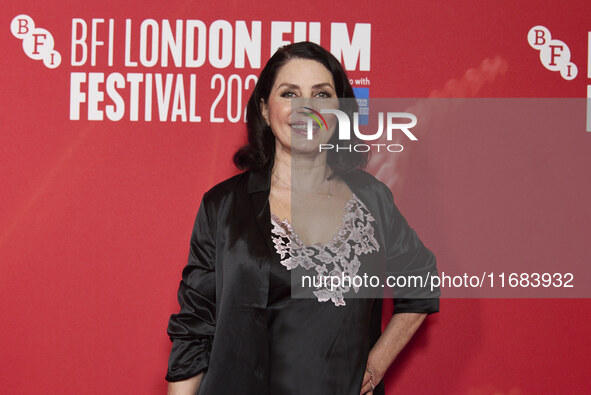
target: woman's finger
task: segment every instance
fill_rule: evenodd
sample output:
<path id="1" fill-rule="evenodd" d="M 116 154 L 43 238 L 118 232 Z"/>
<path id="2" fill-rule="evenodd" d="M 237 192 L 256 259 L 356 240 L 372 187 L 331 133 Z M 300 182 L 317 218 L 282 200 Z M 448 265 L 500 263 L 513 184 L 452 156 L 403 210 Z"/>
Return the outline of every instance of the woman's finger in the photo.
<path id="1" fill-rule="evenodd" d="M 371 394 L 373 393 L 372 390 L 370 383 L 369 382 L 363 386 L 361 392 L 362 395 L 367 394 Z"/>
<path id="2" fill-rule="evenodd" d="M 364 390 L 368 384 L 369 382 L 369 374 L 366 372 L 363 377 L 361 388 L 361 390 L 360 395 L 363 395 L 366 391 L 364 393 Z"/>
<path id="3" fill-rule="evenodd" d="M 370 382 L 371 376 L 367 371 L 365 372 L 363 380 L 360 395 L 367 394 L 371 394 L 373 393 L 372 388 L 372 383 Z"/>

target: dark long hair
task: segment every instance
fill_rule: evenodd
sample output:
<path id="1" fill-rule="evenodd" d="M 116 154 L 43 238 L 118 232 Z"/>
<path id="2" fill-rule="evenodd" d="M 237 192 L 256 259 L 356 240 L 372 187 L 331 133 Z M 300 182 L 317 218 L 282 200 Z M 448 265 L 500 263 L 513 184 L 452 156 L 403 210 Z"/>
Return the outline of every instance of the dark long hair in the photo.
<path id="1" fill-rule="evenodd" d="M 261 100 L 267 103 L 278 73 L 282 66 L 292 59 L 308 59 L 316 61 L 325 66 L 332 75 L 337 97 L 342 99 L 341 110 L 347 113 L 352 121 L 352 113 L 358 110 L 353 90 L 345 71 L 340 63 L 331 53 L 315 43 L 309 42 L 298 42 L 280 48 L 269 60 L 263 69 L 247 105 L 246 115 L 248 139 L 248 143 L 240 148 L 234 155 L 233 162 L 240 170 L 251 169 L 267 169 L 273 165 L 275 150 L 275 138 L 270 127 L 266 123 L 261 110 Z M 327 161 L 336 175 L 344 174 L 358 167 L 364 168 L 368 162 L 369 152 L 342 151 L 329 150 L 327 154 Z M 338 145 L 338 132 L 335 132 L 327 144 Z M 362 142 L 353 133 L 350 141 L 351 145 Z"/>

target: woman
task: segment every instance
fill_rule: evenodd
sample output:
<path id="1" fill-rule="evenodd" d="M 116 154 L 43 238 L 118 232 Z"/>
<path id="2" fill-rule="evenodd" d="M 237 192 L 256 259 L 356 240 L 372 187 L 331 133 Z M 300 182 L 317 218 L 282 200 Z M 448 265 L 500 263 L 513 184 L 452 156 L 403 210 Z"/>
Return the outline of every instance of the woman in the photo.
<path id="1" fill-rule="evenodd" d="M 390 273 L 436 274 L 435 257 L 421 242 L 394 205 L 391 192 L 384 184 L 360 169 L 367 163 L 367 153 L 319 150 L 319 144 L 339 144 L 336 118 L 325 114 L 322 122 L 308 122 L 323 107 L 339 108 L 351 114 L 355 108 L 352 104 L 354 95 L 342 66 L 331 54 L 316 44 L 306 42 L 288 45 L 278 50 L 264 68 L 247 106 L 248 144 L 235 153 L 234 162 L 239 168 L 248 170 L 217 185 L 204 194 L 192 233 L 189 261 L 183 272 L 178 294 L 181 312 L 170 317 L 168 333 L 173 343 L 167 375 L 169 394 L 314 394 L 384 394 L 382 379 L 391 363 L 428 314 L 438 311 L 438 290 L 427 293 L 414 291 L 395 298 L 395 314 L 381 334 L 381 289 L 368 287 L 364 290 L 350 284 L 311 284 L 303 279 L 334 275 L 360 276 L 364 274 Z"/>

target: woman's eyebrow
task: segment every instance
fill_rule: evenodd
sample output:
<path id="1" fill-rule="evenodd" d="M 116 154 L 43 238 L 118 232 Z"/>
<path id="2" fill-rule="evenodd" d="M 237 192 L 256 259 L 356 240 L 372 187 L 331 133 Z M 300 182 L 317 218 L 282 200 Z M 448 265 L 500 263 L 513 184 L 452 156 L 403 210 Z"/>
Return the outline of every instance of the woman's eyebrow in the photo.
<path id="1" fill-rule="evenodd" d="M 285 86 L 291 89 L 299 89 L 301 88 L 297 85 L 289 83 L 282 83 L 276 88 L 278 89 Z"/>
<path id="2" fill-rule="evenodd" d="M 279 89 L 283 87 L 287 87 L 291 89 L 301 89 L 298 85 L 290 83 L 282 83 L 276 87 Z M 333 89 L 334 89 L 333 85 L 330 83 L 327 82 L 323 83 L 316 84 L 311 88 L 316 89 L 325 87 L 329 87 Z"/>
<path id="3" fill-rule="evenodd" d="M 327 87 L 334 89 L 333 85 L 329 83 L 321 83 L 313 86 L 314 89 L 320 88 Z"/>

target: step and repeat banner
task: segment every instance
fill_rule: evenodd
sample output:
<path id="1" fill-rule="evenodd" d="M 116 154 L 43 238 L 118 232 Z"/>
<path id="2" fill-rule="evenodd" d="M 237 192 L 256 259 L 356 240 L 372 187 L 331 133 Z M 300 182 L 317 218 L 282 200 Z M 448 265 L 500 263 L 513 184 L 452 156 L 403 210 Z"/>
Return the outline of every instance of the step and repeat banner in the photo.
<path id="1" fill-rule="evenodd" d="M 591 277 L 589 245 L 591 210 L 591 5 L 588 1 L 465 1 L 295 2 L 115 1 L 89 2 L 23 0 L 4 2 L 1 6 L 0 181 L 0 296 L 3 320 L 0 326 L 0 392 L 10 394 L 158 394 L 166 392 L 165 374 L 171 345 L 166 333 L 169 315 L 179 311 L 176 297 L 181 271 L 187 260 L 190 233 L 203 193 L 220 181 L 240 172 L 232 165 L 232 154 L 246 142 L 245 107 L 263 66 L 279 47 L 297 41 L 313 41 L 325 47 L 341 61 L 355 90 L 362 124 L 379 131 L 375 140 L 331 149 L 372 151 L 367 170 L 389 185 L 403 214 L 437 258 L 439 274 L 422 280 L 421 286 L 442 288 L 441 313 L 431 315 L 385 376 L 387 394 L 530 394 L 585 393 L 588 389 Z M 393 310 L 391 301 L 384 306 L 384 325 Z M 392 113 L 409 118 L 402 124 L 392 122 Z"/>

